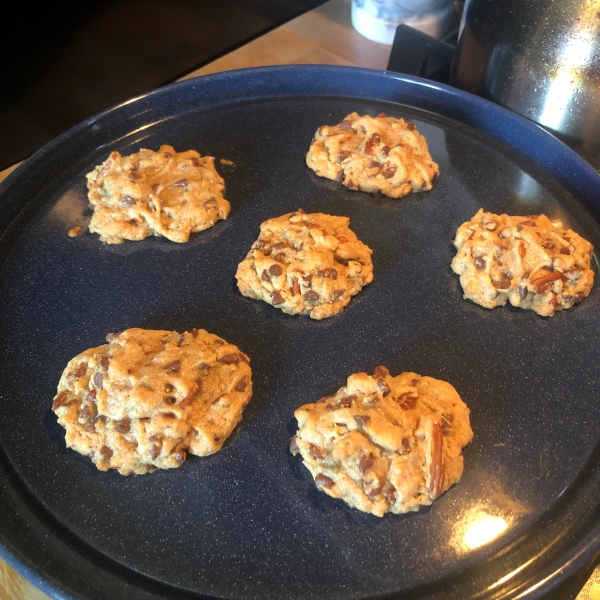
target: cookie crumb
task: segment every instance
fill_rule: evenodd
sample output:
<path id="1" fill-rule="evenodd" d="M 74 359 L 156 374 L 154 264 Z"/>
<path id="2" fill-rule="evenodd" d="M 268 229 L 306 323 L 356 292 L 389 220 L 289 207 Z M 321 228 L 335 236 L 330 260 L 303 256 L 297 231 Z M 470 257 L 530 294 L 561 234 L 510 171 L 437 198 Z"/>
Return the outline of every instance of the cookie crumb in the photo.
<path id="1" fill-rule="evenodd" d="M 219 161 L 221 164 L 226 165 L 232 165 L 234 164 L 233 161 L 228 160 L 223 158 L 222 157 Z"/>
<path id="2" fill-rule="evenodd" d="M 81 231 L 81 227 L 79 226 L 78 226 L 71 228 L 68 232 L 68 236 L 71 237 L 76 237 L 79 233 Z"/>

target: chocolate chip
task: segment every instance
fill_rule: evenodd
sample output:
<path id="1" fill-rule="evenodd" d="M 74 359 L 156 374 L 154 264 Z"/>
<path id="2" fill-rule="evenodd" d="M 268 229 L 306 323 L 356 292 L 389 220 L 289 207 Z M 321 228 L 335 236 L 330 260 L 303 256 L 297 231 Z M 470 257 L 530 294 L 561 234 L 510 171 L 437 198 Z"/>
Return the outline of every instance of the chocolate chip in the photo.
<path id="1" fill-rule="evenodd" d="M 238 364 L 240 361 L 240 355 L 237 353 L 232 353 L 227 355 L 226 355 L 219 358 L 219 362 L 226 364 Z"/>
<path id="2" fill-rule="evenodd" d="M 341 183 L 343 181 L 344 177 L 344 173 L 343 169 L 341 169 L 337 172 L 336 177 L 336 181 Z"/>
<path id="3" fill-rule="evenodd" d="M 570 255 L 571 253 L 569 247 L 562 247 L 560 250 L 560 254 L 566 255 Z"/>
<path id="4" fill-rule="evenodd" d="M 378 482 L 378 484 L 371 489 L 367 491 L 366 492 L 367 497 L 372 500 L 374 500 L 381 492 L 383 488 L 383 482 Z"/>
<path id="5" fill-rule="evenodd" d="M 305 291 L 304 298 L 309 302 L 315 302 L 319 300 L 320 298 L 319 294 L 314 291 L 310 290 L 306 292 Z"/>
<path id="6" fill-rule="evenodd" d="M 355 415 L 354 418 L 355 422 L 361 427 L 363 427 L 370 421 L 370 417 L 367 415 Z"/>
<path id="7" fill-rule="evenodd" d="M 364 153 L 367 155 L 371 155 L 373 152 L 375 145 L 373 142 L 369 141 L 367 141 L 364 146 Z"/>
<path id="8" fill-rule="evenodd" d="M 150 456 L 152 460 L 155 460 L 160 454 L 162 448 L 162 444 L 153 444 L 150 451 Z"/>
<path id="9" fill-rule="evenodd" d="M 270 283 L 272 283 L 271 279 L 266 269 L 262 271 L 261 280 Z"/>
<path id="10" fill-rule="evenodd" d="M 102 389 L 103 385 L 103 377 L 102 373 L 98 372 L 93 376 L 93 382 L 97 389 Z"/>
<path id="11" fill-rule="evenodd" d="M 163 151 L 163 156 L 168 159 L 172 158 L 173 156 L 172 152 L 166 151 L 164 153 Z"/>
<path id="12" fill-rule="evenodd" d="M 136 199 L 128 195 L 124 195 L 121 199 L 121 203 L 125 206 L 129 207 L 134 205 L 136 201 Z"/>
<path id="13" fill-rule="evenodd" d="M 204 205 L 205 209 L 209 210 L 216 207 L 217 206 L 217 202 L 215 198 L 213 197 L 204 202 Z"/>
<path id="14" fill-rule="evenodd" d="M 87 420 L 90 416 L 91 412 L 90 409 L 90 405 L 87 404 L 82 407 L 79 410 L 78 414 L 78 418 L 82 420 Z"/>
<path id="15" fill-rule="evenodd" d="M 108 461 L 112 458 L 113 454 L 113 450 L 112 450 L 108 447 L 105 445 L 100 449 L 100 453 L 104 459 Z"/>
<path id="16" fill-rule="evenodd" d="M 141 179 L 142 176 L 138 173 L 135 171 L 131 171 L 129 175 L 129 179 L 133 181 L 135 181 Z"/>
<path id="17" fill-rule="evenodd" d="M 344 290 L 335 290 L 333 294 L 333 301 L 335 301 L 339 299 L 344 293 Z"/>
<path id="18" fill-rule="evenodd" d="M 372 160 L 369 165 L 369 168 L 380 168 L 382 164 L 374 160 Z"/>
<path id="19" fill-rule="evenodd" d="M 419 396 L 413 392 L 406 392 L 400 396 L 397 400 L 400 406 L 404 410 L 408 410 L 413 409 L 416 405 L 417 400 Z"/>
<path id="20" fill-rule="evenodd" d="M 96 402 L 97 391 L 95 389 L 91 389 L 87 394 L 86 396 L 86 400 L 92 402 Z"/>
<path id="21" fill-rule="evenodd" d="M 311 274 L 307 274 L 302 277 L 307 286 L 307 287 L 311 287 L 312 283 L 312 279 L 313 275 Z"/>
<path id="22" fill-rule="evenodd" d="M 403 437 L 401 441 L 401 443 L 404 448 L 404 449 L 408 451 L 410 448 L 410 442 L 408 437 Z"/>
<path id="23" fill-rule="evenodd" d="M 173 396 L 163 396 L 163 400 L 166 404 L 173 405 L 176 403 L 176 398 Z"/>
<path id="24" fill-rule="evenodd" d="M 181 361 L 179 360 L 175 360 L 165 366 L 164 368 L 174 373 L 179 372 L 181 367 Z"/>
<path id="25" fill-rule="evenodd" d="M 124 418 L 115 422 L 115 428 L 119 433 L 124 434 L 130 431 L 130 427 L 131 423 L 129 418 Z"/>
<path id="26" fill-rule="evenodd" d="M 373 133 L 370 139 L 370 141 L 376 144 L 378 144 L 381 142 L 381 138 L 379 134 L 375 132 L 376 133 Z"/>
<path id="27" fill-rule="evenodd" d="M 244 392 L 246 388 L 248 383 L 248 379 L 249 379 L 247 375 L 245 375 L 237 382 L 234 388 L 234 390 L 240 392 Z"/>
<path id="28" fill-rule="evenodd" d="M 528 291 L 526 287 L 524 286 L 518 286 L 517 289 L 521 303 L 527 297 Z"/>
<path id="29" fill-rule="evenodd" d="M 332 479 L 321 473 L 319 473 L 315 478 L 315 482 L 317 486 L 322 487 L 328 488 L 329 489 L 333 487 L 334 486 L 334 482 Z"/>
<path id="30" fill-rule="evenodd" d="M 192 164 L 197 167 L 200 167 L 201 165 L 201 161 L 196 157 L 192 157 L 191 160 Z"/>
<path id="31" fill-rule="evenodd" d="M 338 154 L 337 159 L 337 161 L 338 163 L 343 161 L 347 159 L 351 154 L 351 152 L 349 151 L 342 151 Z"/>
<path id="32" fill-rule="evenodd" d="M 415 128 L 415 124 L 411 122 L 408 122 L 407 125 L 407 129 L 411 131 L 413 131 Z"/>
<path id="33" fill-rule="evenodd" d="M 386 145 L 381 149 L 382 153 L 386 156 L 388 156 L 390 151 L 390 147 Z"/>
<path id="34" fill-rule="evenodd" d="M 178 450 L 174 452 L 173 451 L 172 455 L 176 462 L 180 464 L 182 464 L 186 459 L 186 452 L 183 450 Z"/>
<path id="35" fill-rule="evenodd" d="M 394 166 L 390 166 L 383 170 L 383 174 L 384 178 L 389 179 L 393 177 L 396 172 L 397 168 Z"/>
<path id="36" fill-rule="evenodd" d="M 281 276 L 283 272 L 283 271 L 282 267 L 278 264 L 274 264 L 269 267 L 269 274 L 273 276 Z"/>
<path id="37" fill-rule="evenodd" d="M 348 120 L 345 119 L 340 123 L 339 128 L 343 130 L 351 130 L 352 128 L 352 122 Z"/>
<path id="38" fill-rule="evenodd" d="M 154 183 L 153 185 L 152 183 L 151 189 L 154 194 L 157 194 L 158 190 L 160 186 L 160 184 L 158 183 Z"/>
<path id="39" fill-rule="evenodd" d="M 197 338 L 199 333 L 198 329 L 195 328 L 190 331 L 192 332 L 190 332 L 193 338 Z"/>
<path id="40" fill-rule="evenodd" d="M 482 271 L 485 270 L 486 266 L 486 262 L 484 258 L 480 257 L 474 259 L 474 265 L 478 271 Z"/>
<path id="41" fill-rule="evenodd" d="M 391 391 L 389 385 L 385 382 L 383 378 L 379 378 L 377 382 L 377 385 L 380 391 L 382 392 L 382 396 L 385 397 L 389 395 Z"/>
<path id="42" fill-rule="evenodd" d="M 184 188 L 188 186 L 188 180 L 184 178 L 179 180 L 178 180 L 170 185 L 172 185 L 172 187 L 179 187 Z"/>
<path id="43" fill-rule="evenodd" d="M 108 370 L 109 366 L 109 359 L 107 356 L 103 356 L 100 360 L 99 363 L 102 368 L 106 370 Z"/>
<path id="44" fill-rule="evenodd" d="M 351 407 L 356 397 L 355 395 L 350 395 L 340 400 L 340 403 L 342 407 L 347 408 Z"/>
<path id="45" fill-rule="evenodd" d="M 284 300 L 282 296 L 279 292 L 276 291 L 271 294 L 272 304 L 275 305 L 280 304 L 284 302 Z"/>

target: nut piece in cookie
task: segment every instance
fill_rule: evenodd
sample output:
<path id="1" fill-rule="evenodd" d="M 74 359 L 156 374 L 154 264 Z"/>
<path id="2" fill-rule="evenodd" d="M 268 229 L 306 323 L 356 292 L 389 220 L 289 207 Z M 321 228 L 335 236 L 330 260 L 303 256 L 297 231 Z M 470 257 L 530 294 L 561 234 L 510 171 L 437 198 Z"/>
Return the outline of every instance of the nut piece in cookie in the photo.
<path id="1" fill-rule="evenodd" d="M 594 274 L 590 267 L 593 246 L 575 232 L 552 222 L 545 215 L 523 216 L 494 215 L 480 209 L 474 217 L 459 227 L 453 242 L 458 251 L 451 264 L 452 270 L 459 275 L 465 298 L 487 308 L 505 305 L 509 301 L 513 306 L 532 310 L 542 316 L 553 316 L 556 311 L 568 309 L 588 296 L 593 284 Z"/>
<path id="2" fill-rule="evenodd" d="M 62 374 L 52 408 L 66 432 L 66 446 L 90 457 L 99 470 L 117 469 L 122 475 L 147 473 L 159 468 L 165 469 L 179 467 L 186 461 L 187 452 L 203 457 L 217 452 L 239 422 L 252 394 L 251 370 L 248 357 L 235 346 L 202 329 L 182 333 L 134 328 L 118 334 L 109 334 L 105 345 L 87 350 L 71 360 Z"/>
<path id="3" fill-rule="evenodd" d="M 238 266 L 236 276 L 238 287 L 244 296 L 265 301 L 289 314 L 305 314 L 314 319 L 322 319 L 341 312 L 353 296 L 373 280 L 372 250 L 360 241 L 349 228 L 349 218 L 320 213 L 306 214 L 300 210 L 261 223 L 259 237 L 244 260 Z"/>
<path id="4" fill-rule="evenodd" d="M 110 244 L 119 244 L 126 240 L 141 240 L 149 236 L 163 236 L 172 241 L 182 243 L 187 242 L 191 233 L 199 232 L 212 226 L 220 219 L 226 219 L 230 209 L 229 202 L 222 197 L 225 191 L 224 181 L 214 168 L 214 157 L 202 157 L 194 150 L 178 153 L 169 145 L 162 145 L 157 153 L 147 148 L 129 156 L 122 156 L 116 151 L 112 152 L 106 161 L 87 174 L 88 198 L 94 212 L 89 227 L 90 232 L 99 234 L 101 241 Z"/>
<path id="5" fill-rule="evenodd" d="M 306 156 L 306 164 L 320 176 L 338 181 L 350 189 L 358 189 L 378 195 L 385 195 L 397 199 L 410 193 L 431 190 L 433 180 L 439 173 L 438 165 L 433 161 L 429 153 L 426 140 L 416 129 L 413 123 L 387 116 L 382 113 L 375 118 L 351 113 L 339 125 L 319 127 Z"/>
<path id="6" fill-rule="evenodd" d="M 385 366 L 377 366 L 372 376 L 362 373 L 353 374 L 348 378 L 346 386 L 339 389 L 334 395 L 300 407 L 294 412 L 299 429 L 292 439 L 289 450 L 295 455 L 300 453 L 318 488 L 333 498 L 340 498 L 354 508 L 381 517 L 387 512 L 402 513 L 419 510 L 421 506 L 429 505 L 461 477 L 463 470 L 462 450 L 471 440 L 473 435 L 469 420 L 470 411 L 452 386 L 447 382 L 409 372 L 392 377 Z"/>

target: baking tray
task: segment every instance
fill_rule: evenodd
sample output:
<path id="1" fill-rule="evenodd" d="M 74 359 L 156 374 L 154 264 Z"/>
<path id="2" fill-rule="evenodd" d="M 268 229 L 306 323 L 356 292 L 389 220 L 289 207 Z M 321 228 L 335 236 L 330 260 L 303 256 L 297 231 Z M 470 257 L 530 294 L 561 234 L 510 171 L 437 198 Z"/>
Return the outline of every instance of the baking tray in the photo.
<path id="1" fill-rule="evenodd" d="M 539 598 L 589 562 L 600 548 L 599 442 L 600 438 L 600 294 L 596 287 L 584 302 L 549 319 L 508 306 L 490 311 L 463 300 L 458 278 L 450 271 L 454 230 L 480 208 L 512 214 L 548 214 L 599 245 L 600 176 L 586 163 L 545 131 L 496 105 L 448 87 L 397 74 L 342 67 L 290 66 L 246 70 L 203 77 L 165 87 L 93 117 L 54 140 L 17 169 L 0 187 L 0 339 L 1 555 L 50 595 L 59 598 L 151 600 L 162 598 L 409 598 L 414 599 Z M 133 477 L 98 472 L 88 459 L 65 448 L 63 432 L 50 408 L 60 374 L 71 356 L 103 342 L 106 333 L 131 327 L 184 330 L 203 327 L 239 346 L 252 360 L 254 395 L 237 430 L 219 453 L 207 458 L 191 457 L 180 469 Z M 308 471 L 288 451 L 296 407 L 337 390 L 352 372 L 371 371 L 382 363 L 394 374 L 407 370 L 451 381 L 470 408 L 475 440 L 466 448 L 464 478 L 431 506 L 416 513 L 378 518 L 358 512 L 316 490 Z M 231 217 L 179 246 L 160 237 L 109 247 L 87 232 L 70 239 L 68 230 L 89 221 L 84 175 L 114 150 L 126 154 L 165 143 L 230 160 L 234 165 L 217 165 L 227 184 Z M 261 221 L 297 209 L 348 216 L 356 235 L 373 249 L 374 279 L 339 316 L 316 322 L 240 296 L 235 285 L 234 272 L 257 236 Z M 303 158 L 318 125 L 337 123 L 351 111 L 374 115 L 383 112 L 415 122 L 442 171 L 432 190 L 396 201 L 349 190 L 307 169 Z"/>

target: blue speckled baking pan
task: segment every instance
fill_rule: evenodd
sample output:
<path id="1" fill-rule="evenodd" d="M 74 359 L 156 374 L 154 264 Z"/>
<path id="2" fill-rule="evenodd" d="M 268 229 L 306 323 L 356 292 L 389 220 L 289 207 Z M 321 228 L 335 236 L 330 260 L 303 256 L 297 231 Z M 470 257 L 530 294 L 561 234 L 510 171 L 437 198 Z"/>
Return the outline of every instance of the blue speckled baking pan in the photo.
<path id="1" fill-rule="evenodd" d="M 584 302 L 549 319 L 508 306 L 490 311 L 463 300 L 457 277 L 450 271 L 454 230 L 479 209 L 517 214 L 546 213 L 600 246 L 600 176 L 572 151 L 534 125 L 497 106 L 448 87 L 389 73 L 338 67 L 298 66 L 230 72 L 168 86 L 96 116 L 62 135 L 18 168 L 0 187 L 0 338 L 2 362 L 0 373 L 0 516 L 2 555 L 55 598 L 153 600 L 161 598 L 312 599 L 386 598 L 419 599 L 541 598 L 592 559 L 600 548 L 600 291 L 596 288 Z M 255 392 L 242 423 L 220 453 L 207 458 L 191 457 L 181 469 L 128 478 L 97 471 L 88 459 L 66 449 L 62 431 L 50 409 L 59 376 L 70 357 L 103 341 L 106 333 L 131 327 L 183 330 L 203 327 L 234 343 L 251 356 Z M 338 389 L 350 373 L 386 364 L 393 374 L 408 370 L 451 381 L 471 409 L 474 442 L 466 449 L 464 478 L 431 506 L 413 514 L 378 518 L 360 513 L 316 490 L 307 470 L 288 451 L 296 407 Z M 219 165 L 232 207 L 230 218 L 181 246 L 160 238 L 108 247 L 88 232 L 71 239 L 66 231 L 89 220 L 84 175 L 114 150 L 129 153 L 165 143 L 234 161 L 232 166 Z M 239 295 L 233 275 L 265 219 L 299 208 L 350 217 L 352 230 L 372 248 L 375 278 L 339 316 L 318 322 L 290 315 Z M 416 122 L 441 170 L 433 190 L 397 201 L 351 191 L 307 169 L 303 158 L 318 125 L 337 123 L 349 112 L 385 113 Z"/>

